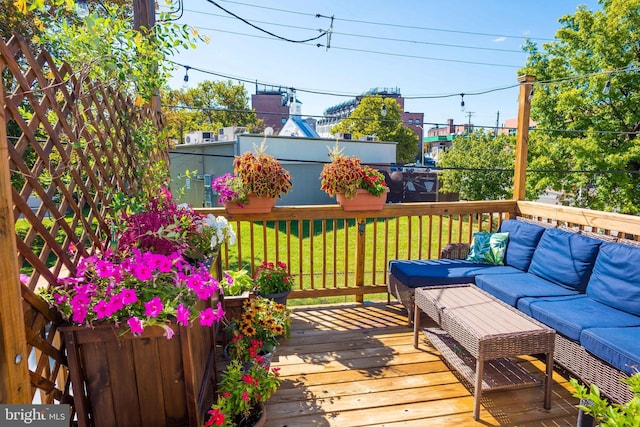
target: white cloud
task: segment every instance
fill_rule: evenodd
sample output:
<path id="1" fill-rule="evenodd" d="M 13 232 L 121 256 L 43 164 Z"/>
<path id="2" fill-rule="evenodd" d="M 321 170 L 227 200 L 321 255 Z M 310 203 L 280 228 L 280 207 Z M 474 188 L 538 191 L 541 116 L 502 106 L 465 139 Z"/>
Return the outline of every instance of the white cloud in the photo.
<path id="1" fill-rule="evenodd" d="M 500 42 L 504 42 L 506 39 L 506 37 L 499 37 L 495 39 L 494 38 L 493 42 L 500 43 Z"/>

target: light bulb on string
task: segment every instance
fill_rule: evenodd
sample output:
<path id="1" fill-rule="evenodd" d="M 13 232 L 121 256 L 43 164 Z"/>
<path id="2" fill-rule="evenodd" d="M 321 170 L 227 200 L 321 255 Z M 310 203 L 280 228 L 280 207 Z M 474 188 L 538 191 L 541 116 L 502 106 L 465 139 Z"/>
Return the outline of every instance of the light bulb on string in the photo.
<path id="1" fill-rule="evenodd" d="M 611 88 L 611 82 L 612 81 L 608 80 L 605 85 L 602 91 L 603 95 L 609 95 Z"/>
<path id="2" fill-rule="evenodd" d="M 386 117 L 387 113 L 387 109 L 385 104 L 383 104 L 381 108 L 381 113 L 382 117 Z"/>
<path id="3" fill-rule="evenodd" d="M 529 94 L 528 99 L 530 102 L 533 98 L 534 94 L 534 88 L 532 88 Z"/>
<path id="4" fill-rule="evenodd" d="M 183 87 L 185 88 L 189 87 L 188 86 L 189 79 L 188 72 L 191 67 L 187 66 L 185 66 L 185 75 L 183 81 L 184 79 Z"/>
<path id="5" fill-rule="evenodd" d="M 460 94 L 461 98 L 461 104 L 460 102 L 461 111 L 464 112 L 465 110 L 464 93 L 462 93 Z"/>
<path id="6" fill-rule="evenodd" d="M 84 18 L 88 16 L 90 12 L 88 7 L 87 0 L 78 0 L 76 4 L 76 13 L 79 18 Z"/>

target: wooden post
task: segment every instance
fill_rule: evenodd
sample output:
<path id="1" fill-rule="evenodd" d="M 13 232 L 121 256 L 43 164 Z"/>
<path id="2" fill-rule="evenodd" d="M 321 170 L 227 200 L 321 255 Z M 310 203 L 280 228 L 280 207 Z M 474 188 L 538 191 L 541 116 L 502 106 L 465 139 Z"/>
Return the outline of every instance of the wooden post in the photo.
<path id="1" fill-rule="evenodd" d="M 143 27 L 148 30 L 152 28 L 155 24 L 155 0 L 133 0 L 134 22 L 134 29 L 139 30 Z M 150 107 L 154 112 L 159 113 L 161 109 L 160 98 L 158 94 L 152 96 L 150 103 Z"/>
<path id="2" fill-rule="evenodd" d="M 155 24 L 155 4 L 154 0 L 133 0 L 134 22 L 134 29 L 138 30 L 142 27 L 149 29 Z"/>
<path id="3" fill-rule="evenodd" d="M 364 274 L 365 252 L 365 240 L 366 220 L 363 218 L 356 218 L 357 231 L 355 261 L 355 283 L 356 287 L 364 287 Z M 364 294 L 357 294 L 354 299 L 358 303 L 364 303 Z"/>
<path id="4" fill-rule="evenodd" d="M 15 238 L 15 228 L 9 167 L 8 139 L 6 133 L 6 123 L 4 102 L 0 109 L 0 255 L 0 293 L 2 297 L 2 303 L 0 307 L 0 353 L 2 358 L 0 362 L 0 402 L 7 404 L 26 404 L 31 403 L 31 399 L 26 341 L 26 336 L 23 311 L 23 304 L 19 279 L 19 270 L 17 260 L 17 248 Z M 0 84 L 0 99 L 4 100 L 4 87 Z"/>
<path id="5" fill-rule="evenodd" d="M 516 152 L 514 178 L 514 184 L 513 199 L 518 200 L 525 200 L 526 188 L 526 176 L 528 145 L 528 134 L 530 118 L 530 101 L 529 96 L 533 87 L 534 76 L 529 75 L 519 76 L 518 80 L 521 84 L 520 87 L 518 116 L 516 140 Z"/>

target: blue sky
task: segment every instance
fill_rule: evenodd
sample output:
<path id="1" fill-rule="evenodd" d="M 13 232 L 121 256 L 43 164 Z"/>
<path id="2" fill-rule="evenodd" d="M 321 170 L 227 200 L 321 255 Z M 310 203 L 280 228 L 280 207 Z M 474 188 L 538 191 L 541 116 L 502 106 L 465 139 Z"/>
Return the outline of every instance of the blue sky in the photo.
<path id="1" fill-rule="evenodd" d="M 495 126 L 499 110 L 501 123 L 517 115 L 518 87 L 475 96 L 469 94 L 517 84 L 517 70 L 525 64 L 526 55 L 520 50 L 525 37 L 529 36 L 540 44 L 554 37 L 560 16 L 574 13 L 578 5 L 583 4 L 593 11 L 600 8 L 596 1 L 539 0 L 535 2 L 516 0 L 383 1 L 375 0 L 311 0 L 301 1 L 279 0 L 213 0 L 220 6 L 263 29 L 290 40 L 303 40 L 317 36 L 331 25 L 330 18 L 316 18 L 316 14 L 334 17 L 330 48 L 325 37 L 306 43 L 286 42 L 264 33 L 231 16 L 207 0 L 186 0 L 184 15 L 178 22 L 198 28 L 201 34 L 210 38 L 210 44 L 199 43 L 198 48 L 177 54 L 171 59 L 178 63 L 241 79 L 297 89 L 297 97 L 302 103 L 303 116 L 319 116 L 327 108 L 376 87 L 399 88 L 405 99 L 405 111 L 424 113 L 425 123 L 444 123 L 450 117 L 457 123 L 471 122 L 480 126 Z M 220 80 L 216 76 L 189 70 L 189 86 L 204 80 Z M 185 68 L 178 68 L 169 83 L 174 89 L 184 85 Z M 456 96 L 436 99 L 408 99 L 412 97 L 451 95 Z M 460 93 L 465 93 L 465 112 L 460 109 Z M 255 92 L 255 84 L 245 84 L 249 96 Z M 310 93 L 304 91 L 351 95 L 344 96 Z"/>

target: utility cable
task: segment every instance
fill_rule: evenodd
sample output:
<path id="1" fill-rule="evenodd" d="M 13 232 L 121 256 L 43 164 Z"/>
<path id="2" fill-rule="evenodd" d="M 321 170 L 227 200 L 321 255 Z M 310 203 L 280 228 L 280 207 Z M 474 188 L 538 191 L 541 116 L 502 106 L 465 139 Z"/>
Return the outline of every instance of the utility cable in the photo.
<path id="1" fill-rule="evenodd" d="M 340 21 L 370 25 L 385 26 L 397 28 L 415 29 L 420 30 L 471 35 L 491 37 L 500 37 L 520 39 L 528 38 L 531 40 L 552 41 L 555 39 L 534 37 L 529 37 L 522 35 L 497 34 L 448 29 L 429 27 L 412 26 L 399 24 L 395 24 L 384 22 L 378 22 L 341 18 L 335 17 L 336 21 Z M 261 9 L 270 10 L 304 16 L 318 16 L 308 13 L 295 11 L 246 3 L 237 1 L 225 0 L 221 0 L 227 3 L 231 3 Z"/>
<path id="2" fill-rule="evenodd" d="M 332 31 L 332 35 L 340 35 L 349 37 L 388 41 L 403 43 L 423 45 L 437 46 L 464 49 L 478 50 L 511 53 L 525 54 L 524 50 L 507 49 L 483 47 L 431 42 L 416 40 L 402 39 L 350 33 Z M 293 29 L 312 31 L 316 29 L 306 27 L 275 23 L 266 21 L 252 20 L 251 22 Z M 233 18 L 223 15 L 209 12 L 205 12 L 189 9 L 185 9 L 185 12 L 199 14 L 227 19 L 231 19 Z M 218 29 L 199 26 L 200 30 L 214 31 Z"/>
<path id="3" fill-rule="evenodd" d="M 213 0 L 205 0 L 209 3 L 217 7 L 232 16 L 257 30 L 267 34 L 280 40 L 289 42 L 294 43 L 305 43 L 316 40 L 324 36 L 328 33 L 327 31 L 319 30 L 322 33 L 315 37 L 302 40 L 295 40 L 280 36 L 265 29 L 257 26 L 247 20 L 228 10 L 221 6 Z"/>

